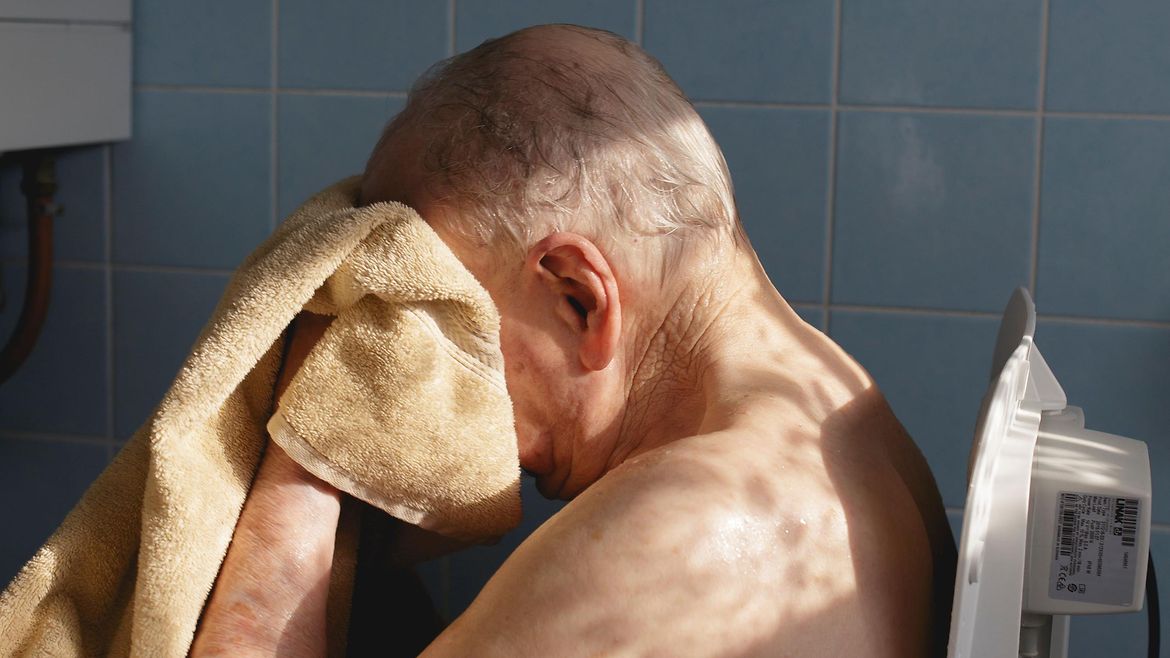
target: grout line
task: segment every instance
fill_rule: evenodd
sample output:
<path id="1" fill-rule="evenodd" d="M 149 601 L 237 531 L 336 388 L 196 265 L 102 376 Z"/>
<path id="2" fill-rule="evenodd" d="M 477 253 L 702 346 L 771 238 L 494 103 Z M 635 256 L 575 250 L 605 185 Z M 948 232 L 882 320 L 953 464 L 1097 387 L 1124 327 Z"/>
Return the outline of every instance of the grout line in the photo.
<path id="1" fill-rule="evenodd" d="M 826 314 L 835 311 L 917 315 L 943 317 L 1000 318 L 1001 312 L 964 309 L 953 309 L 870 304 L 828 303 L 793 299 L 789 302 L 793 307 L 816 308 L 823 309 Z M 1045 322 L 1170 330 L 1170 320 L 1153 320 L 1129 318 L 1116 318 L 1063 314 L 1037 313 L 1038 319 Z M 236 270 L 228 268 L 122 263 L 109 263 L 110 272 L 170 273 L 212 276 L 231 276 Z M 94 270 L 106 270 L 106 265 L 101 263 L 78 261 L 59 261 L 55 266 L 71 269 Z M 8 259 L 0 262 L 10 265 L 22 265 L 28 259 Z"/>
<path id="2" fill-rule="evenodd" d="M 275 93 L 309 96 L 399 98 L 405 98 L 409 92 L 399 91 L 326 88 L 312 88 L 280 87 L 274 83 L 267 87 L 225 87 L 174 85 L 161 85 L 155 84 L 135 86 L 135 91 L 190 93 L 211 93 L 245 95 L 269 95 Z M 279 66 L 274 59 L 273 68 Z"/>
<path id="3" fill-rule="evenodd" d="M 1155 121 L 1170 121 L 1170 114 L 1129 113 L 1121 112 L 1066 111 L 1045 110 L 1043 115 L 1047 118 L 1062 118 L 1108 120 Z"/>
<path id="4" fill-rule="evenodd" d="M 1069 315 L 1045 314 L 1037 314 L 1040 320 L 1045 321 L 1106 326 L 1117 326 L 1159 329 L 1170 329 L 1170 321 L 1111 318 Z"/>
<path id="5" fill-rule="evenodd" d="M 834 48 L 831 69 L 831 93 L 830 102 L 825 213 L 825 233 L 823 281 L 822 297 L 824 332 L 828 336 L 831 331 L 831 316 L 830 307 L 832 286 L 833 244 L 835 237 L 835 200 L 837 185 L 837 164 L 838 116 L 842 44 L 843 0 L 834 0 Z"/>
<path id="6" fill-rule="evenodd" d="M 269 88 L 274 89 L 279 88 L 279 38 L 280 4 L 279 0 L 272 0 L 271 9 L 270 37 L 270 81 Z"/>
<path id="7" fill-rule="evenodd" d="M 823 103 L 779 102 L 744 101 L 707 99 L 705 100 L 693 100 L 692 104 L 696 107 L 721 108 L 743 108 L 776 109 L 815 110 L 832 110 L 834 105 Z"/>
<path id="8" fill-rule="evenodd" d="M 129 264 L 119 264 L 115 263 L 111 265 L 113 271 L 124 272 L 149 273 L 167 273 L 222 276 L 231 276 L 235 271 L 231 269 L 209 268 L 182 266 L 149 265 Z"/>
<path id="9" fill-rule="evenodd" d="M 456 53 L 456 0 L 448 0 L 448 29 L 447 52 L 448 57 L 453 57 Z"/>
<path id="10" fill-rule="evenodd" d="M 115 429 L 114 419 L 116 410 L 115 385 L 114 291 L 112 261 L 113 223 L 113 169 L 112 146 L 106 145 L 104 149 L 103 185 L 105 194 L 103 214 L 105 243 L 104 247 L 105 315 L 106 338 L 105 345 L 106 383 L 107 388 L 106 401 L 106 440 L 113 440 Z"/>
<path id="11" fill-rule="evenodd" d="M 52 268 L 59 268 L 85 270 L 92 270 L 101 271 L 106 267 L 106 263 L 101 261 L 63 260 L 53 260 Z M 14 258 L 0 259 L 0 263 L 7 265 L 13 265 L 26 266 L 28 262 L 28 256 L 23 256 Z"/>
<path id="12" fill-rule="evenodd" d="M 1001 318 L 1001 312 L 964 309 L 950 309 L 923 307 L 891 306 L 872 304 L 826 303 L 808 300 L 791 299 L 789 303 L 794 307 L 823 309 L 826 314 L 835 311 L 900 314 L 942 317 Z M 1126 318 L 1115 318 L 1062 314 L 1038 313 L 1038 320 L 1045 322 L 1170 330 L 1170 320 L 1153 320 Z M 212 268 L 208 267 L 110 263 L 109 269 L 113 272 L 162 273 L 189 274 L 211 276 L 231 276 L 236 270 L 229 268 Z M 56 266 L 72 269 L 95 270 L 106 270 L 104 263 L 61 261 Z M 27 258 L 1 261 L 10 265 L 19 265 L 25 263 Z"/>
<path id="13" fill-rule="evenodd" d="M 640 46 L 644 46 L 645 12 L 645 0 L 635 0 L 635 19 L 634 30 L 635 42 Z"/>
<path id="14" fill-rule="evenodd" d="M 997 312 L 979 311 L 955 309 L 938 309 L 892 306 L 865 305 L 859 304 L 828 304 L 829 309 L 840 311 L 854 311 L 899 314 L 923 315 L 953 317 L 966 317 L 999 319 L 1003 314 Z"/>
<path id="15" fill-rule="evenodd" d="M 0 429 L 0 438 L 12 439 L 29 441 L 108 446 L 110 441 L 107 437 L 99 435 L 74 434 L 43 432 L 33 432 L 18 430 L 10 430 Z"/>
<path id="16" fill-rule="evenodd" d="M 900 113 L 933 114 L 966 116 L 975 115 L 1013 117 L 1026 117 L 1030 118 L 1035 116 L 1035 110 L 1028 110 L 1004 108 L 945 107 L 918 106 L 908 105 L 877 105 L 855 104 L 839 104 L 840 109 L 855 111 L 865 111 L 889 113 L 894 112 Z"/>
<path id="17" fill-rule="evenodd" d="M 1031 220 L 1029 288 L 1034 299 L 1038 299 L 1037 289 L 1042 190 L 1044 134 L 1045 126 L 1044 111 L 1046 99 L 1046 87 L 1049 16 L 1049 0 L 1043 0 L 1041 4 L 1041 32 L 1039 42 L 1038 83 L 1035 114 L 1034 170 L 1033 211 Z"/>
<path id="18" fill-rule="evenodd" d="M 369 90 L 345 89 L 312 88 L 280 87 L 279 92 L 285 95 L 347 97 L 378 98 L 406 98 L 409 92 L 403 91 Z"/>
<path id="19" fill-rule="evenodd" d="M 87 261 L 58 260 L 53 267 L 62 267 L 70 269 L 89 270 L 97 270 L 101 271 L 107 268 L 106 263 Z"/>
<path id="20" fill-rule="evenodd" d="M 928 106 L 837 103 L 836 110 L 843 111 L 936 114 L 966 116 L 998 116 L 1034 118 L 1038 113 L 1035 109 L 959 107 L 936 107 Z M 753 108 L 770 109 L 831 110 L 835 107 L 832 103 L 776 102 L 725 99 L 692 99 L 692 104 L 697 107 Z M 1145 121 L 1170 122 L 1170 114 L 1085 111 L 1046 110 L 1041 113 L 1044 118 Z M 267 94 L 272 92 L 271 87 L 233 87 L 151 84 L 136 84 L 134 91 L 164 91 L 190 93 Z M 368 90 L 354 89 L 281 87 L 279 93 L 319 96 L 340 96 L 406 98 L 409 92 L 405 90 Z"/>
<path id="21" fill-rule="evenodd" d="M 271 89 L 267 87 L 232 87 L 185 85 L 153 84 L 136 84 L 133 91 L 164 91 L 190 93 L 213 93 L 236 94 L 265 94 L 270 93 Z"/>
<path id="22" fill-rule="evenodd" d="M 997 319 L 1001 318 L 1001 313 L 997 312 L 959 309 L 943 309 L 919 307 L 889 306 L 858 304 L 827 304 L 828 310 L 858 312 L 901 314 L 948 317 L 963 317 Z M 1166 330 L 1170 329 L 1170 320 L 1148 320 L 1037 313 L 1038 319 L 1043 322 L 1058 322 L 1062 323 L 1143 328 Z M 791 302 L 794 306 L 802 304 L 799 302 Z"/>
<path id="23" fill-rule="evenodd" d="M 705 107 L 825 110 L 896 113 L 933 114 L 968 116 L 988 116 L 1035 117 L 1035 110 L 992 108 L 943 107 L 900 105 L 872 105 L 852 103 L 841 103 L 837 98 L 840 74 L 834 69 L 834 99 L 827 103 L 781 102 L 750 101 L 719 99 L 702 99 L 693 101 L 695 106 Z M 839 54 L 835 54 L 834 58 L 837 62 L 833 69 L 839 68 Z"/>
<path id="24" fill-rule="evenodd" d="M 279 25 L 280 8 L 279 0 L 272 0 L 272 15 L 270 49 L 270 127 L 269 136 L 270 140 L 269 195 L 270 199 L 269 232 L 273 231 L 278 223 L 279 173 L 279 133 L 278 129 L 279 111 Z"/>

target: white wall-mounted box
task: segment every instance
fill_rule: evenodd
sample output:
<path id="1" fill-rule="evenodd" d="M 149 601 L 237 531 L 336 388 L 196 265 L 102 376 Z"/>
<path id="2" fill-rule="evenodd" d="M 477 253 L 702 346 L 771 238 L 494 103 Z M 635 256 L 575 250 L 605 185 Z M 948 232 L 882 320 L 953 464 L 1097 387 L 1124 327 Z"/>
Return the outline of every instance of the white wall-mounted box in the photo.
<path id="1" fill-rule="evenodd" d="M 131 19 L 131 0 L 0 0 L 0 20 L 10 19 L 23 20 L 110 22 L 119 23 L 129 23 Z"/>
<path id="2" fill-rule="evenodd" d="M 131 45 L 130 0 L 0 0 L 0 152 L 128 139 L 131 132 Z"/>

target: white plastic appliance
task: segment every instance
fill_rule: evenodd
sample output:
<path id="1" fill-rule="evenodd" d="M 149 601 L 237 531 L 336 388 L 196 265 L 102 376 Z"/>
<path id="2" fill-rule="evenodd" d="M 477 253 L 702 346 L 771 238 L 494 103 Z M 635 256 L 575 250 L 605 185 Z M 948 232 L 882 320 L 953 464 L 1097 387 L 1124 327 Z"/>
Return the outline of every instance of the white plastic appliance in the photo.
<path id="1" fill-rule="evenodd" d="M 1067 405 L 1066 395 L 1035 344 L 1036 312 L 1027 290 L 1017 290 L 1005 310 L 994 353 L 990 387 L 984 399 L 972 449 L 968 492 L 961 536 L 948 654 L 952 658 L 1002 658 L 1016 656 L 1067 657 L 1069 615 L 1133 612 L 1141 609 L 1145 589 L 1151 515 L 1151 473 L 1146 445 L 1140 441 L 1086 429 L 1081 409 Z"/>

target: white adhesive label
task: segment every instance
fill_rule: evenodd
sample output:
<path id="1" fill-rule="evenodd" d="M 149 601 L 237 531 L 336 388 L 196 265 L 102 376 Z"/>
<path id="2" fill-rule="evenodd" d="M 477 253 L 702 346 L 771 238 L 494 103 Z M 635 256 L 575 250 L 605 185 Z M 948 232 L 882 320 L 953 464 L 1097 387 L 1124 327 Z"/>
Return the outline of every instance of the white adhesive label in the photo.
<path id="1" fill-rule="evenodd" d="M 1052 598 L 1110 605 L 1128 605 L 1132 604 L 1138 565 L 1134 563 L 1137 555 L 1136 542 L 1140 500 L 1132 498 L 1122 498 L 1076 492 L 1060 492 L 1057 503 L 1053 559 L 1050 576 L 1049 594 Z"/>

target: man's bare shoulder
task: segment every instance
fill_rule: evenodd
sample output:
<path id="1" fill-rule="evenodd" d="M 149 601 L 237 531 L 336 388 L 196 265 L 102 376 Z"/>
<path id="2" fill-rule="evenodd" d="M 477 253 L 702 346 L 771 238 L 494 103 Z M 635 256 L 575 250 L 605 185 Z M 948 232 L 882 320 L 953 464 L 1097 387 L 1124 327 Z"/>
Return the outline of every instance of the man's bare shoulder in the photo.
<path id="1" fill-rule="evenodd" d="M 590 655 L 603 654 L 774 655 L 782 648 L 793 655 L 820 655 L 834 650 L 848 654 L 858 641 L 868 642 L 867 655 L 881 655 L 874 645 L 890 642 L 868 626 L 877 621 L 858 591 L 861 586 L 899 588 L 898 575 L 876 581 L 869 569 L 855 566 L 848 507 L 835 495 L 832 478 L 818 463 L 816 451 L 746 444 L 751 438 L 727 433 L 685 439 L 635 458 L 605 476 L 532 535 L 504 565 L 465 614 L 432 647 L 439 656 L 473 650 L 478 655 Z"/>

